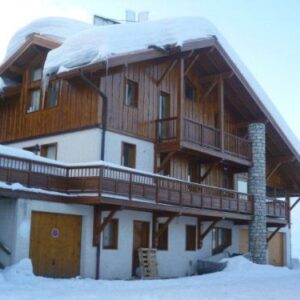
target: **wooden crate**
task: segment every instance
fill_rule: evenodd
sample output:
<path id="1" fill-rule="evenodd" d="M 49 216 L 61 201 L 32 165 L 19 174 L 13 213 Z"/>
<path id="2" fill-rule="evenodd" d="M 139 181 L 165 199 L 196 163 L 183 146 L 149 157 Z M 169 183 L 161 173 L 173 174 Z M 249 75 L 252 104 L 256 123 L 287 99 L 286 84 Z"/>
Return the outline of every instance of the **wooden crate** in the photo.
<path id="1" fill-rule="evenodd" d="M 139 260 L 141 271 L 141 278 L 144 279 L 154 279 L 158 278 L 158 274 L 157 259 L 156 255 L 157 249 L 145 248 L 139 248 L 138 251 Z"/>

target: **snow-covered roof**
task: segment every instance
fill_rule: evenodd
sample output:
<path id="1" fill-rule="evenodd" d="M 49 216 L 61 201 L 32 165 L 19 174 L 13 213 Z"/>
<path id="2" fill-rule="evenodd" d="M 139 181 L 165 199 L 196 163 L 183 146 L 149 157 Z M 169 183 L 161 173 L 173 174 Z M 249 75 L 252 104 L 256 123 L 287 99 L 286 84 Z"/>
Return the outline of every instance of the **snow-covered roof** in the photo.
<path id="1" fill-rule="evenodd" d="M 44 74 L 50 74 L 64 72 L 73 68 L 89 65 L 105 60 L 117 55 L 121 55 L 139 50 L 147 49 L 150 45 L 154 45 L 162 47 L 168 45 L 182 45 L 186 42 L 198 39 L 216 38 L 219 43 L 231 59 L 260 100 L 262 105 L 268 110 L 279 127 L 288 138 L 291 144 L 300 156 L 300 144 L 299 140 L 291 130 L 268 96 L 250 72 L 224 38 L 219 32 L 210 22 L 205 19 L 197 17 L 183 17 L 181 18 L 166 19 L 141 23 L 130 23 L 100 27 L 91 26 L 89 29 L 77 33 L 67 38 L 61 46 L 49 52 L 44 67 Z"/>
<path id="2" fill-rule="evenodd" d="M 66 18 L 58 17 L 50 17 L 38 19 L 25 26 L 15 33 L 9 43 L 4 60 L 6 60 L 16 52 L 20 47 L 27 39 L 30 35 L 34 34 L 38 34 L 47 37 L 55 39 L 62 42 L 67 38 L 74 34 L 87 29 L 88 29 L 94 26 L 81 21 Z"/>
<path id="3" fill-rule="evenodd" d="M 62 45 L 48 53 L 44 68 L 44 75 L 58 73 L 108 60 L 115 56 L 129 54 L 139 50 L 147 49 L 151 45 L 163 47 L 167 45 L 176 45 L 181 46 L 190 41 L 202 39 L 208 39 L 215 38 L 228 55 L 241 74 L 259 99 L 260 103 L 270 114 L 280 130 L 286 135 L 291 145 L 298 154 L 300 160 L 300 144 L 299 140 L 291 130 L 262 88 L 217 29 L 208 20 L 198 17 L 182 17 L 180 18 L 167 19 L 137 23 L 129 23 L 105 26 L 101 27 L 91 25 L 78 21 L 62 18 L 51 18 L 41 19 L 33 22 L 16 33 L 10 42 L 6 57 L 13 54 L 30 33 L 36 32 L 50 37 L 54 37 L 62 41 Z"/>

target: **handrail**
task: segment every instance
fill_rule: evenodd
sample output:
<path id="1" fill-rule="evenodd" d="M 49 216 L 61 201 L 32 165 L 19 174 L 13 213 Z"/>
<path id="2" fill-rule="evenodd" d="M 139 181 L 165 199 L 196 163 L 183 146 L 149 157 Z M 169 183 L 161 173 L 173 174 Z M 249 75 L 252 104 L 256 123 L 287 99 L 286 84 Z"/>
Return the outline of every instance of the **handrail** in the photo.
<path id="1" fill-rule="evenodd" d="M 110 193 L 127 197 L 131 199 L 138 197 L 152 200 L 156 203 L 173 204 L 179 206 L 190 206 L 196 208 L 204 208 L 250 214 L 253 214 L 253 198 L 251 195 L 224 188 L 195 183 L 165 176 L 145 172 L 123 167 L 113 166 L 105 163 L 81 165 L 77 164 L 71 165 L 66 165 L 62 163 L 51 163 L 6 155 L 0 154 L 0 180 L 10 183 L 19 182 L 25 186 L 68 193 L 93 192 L 102 195 L 102 193 Z M 268 213 L 273 216 L 284 217 L 284 207 L 278 207 L 277 200 L 270 202 L 273 206 L 268 205 Z"/>
<path id="2" fill-rule="evenodd" d="M 11 251 L 9 247 L 5 245 L 1 240 L 0 243 L 0 249 L 4 251 L 7 255 L 11 255 Z"/>

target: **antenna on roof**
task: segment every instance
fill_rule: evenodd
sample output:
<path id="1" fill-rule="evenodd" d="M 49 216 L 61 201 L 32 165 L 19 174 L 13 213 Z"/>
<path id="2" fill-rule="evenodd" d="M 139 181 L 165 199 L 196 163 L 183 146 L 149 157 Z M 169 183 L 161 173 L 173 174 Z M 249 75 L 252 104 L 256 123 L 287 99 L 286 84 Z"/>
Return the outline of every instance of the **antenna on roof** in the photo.
<path id="1" fill-rule="evenodd" d="M 143 12 L 139 12 L 138 15 L 138 22 L 143 22 L 148 21 L 149 17 L 149 11 L 141 11 Z"/>
<path id="2" fill-rule="evenodd" d="M 132 10 L 126 10 L 125 14 L 126 16 L 125 20 L 127 21 L 125 22 L 136 22 L 136 12 Z"/>

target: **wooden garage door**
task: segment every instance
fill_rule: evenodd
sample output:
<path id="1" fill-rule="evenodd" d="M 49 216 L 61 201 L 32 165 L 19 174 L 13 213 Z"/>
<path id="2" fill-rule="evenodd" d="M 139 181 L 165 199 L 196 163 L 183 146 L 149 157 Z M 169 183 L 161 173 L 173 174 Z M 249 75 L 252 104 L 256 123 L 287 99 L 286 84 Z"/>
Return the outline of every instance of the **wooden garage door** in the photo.
<path id="1" fill-rule="evenodd" d="M 268 244 L 268 246 L 269 264 L 277 266 L 282 266 L 284 265 L 283 252 L 284 254 L 283 243 L 284 239 L 283 238 L 284 234 L 282 233 L 276 233 L 275 235 Z M 239 250 L 241 253 L 245 253 L 249 251 L 248 240 L 248 230 L 246 229 L 241 229 L 240 231 Z M 271 232 L 269 232 L 270 236 Z"/>
<path id="2" fill-rule="evenodd" d="M 268 245 L 269 253 L 269 264 L 277 266 L 283 266 L 284 264 L 283 254 L 284 250 L 283 248 L 284 242 L 284 238 L 283 240 L 284 234 L 282 233 L 276 233 L 275 235 L 270 241 Z"/>
<path id="3" fill-rule="evenodd" d="M 36 275 L 59 278 L 67 278 L 76 276 L 80 274 L 80 259 L 81 237 L 81 216 L 38 212 L 32 212 L 31 225 L 30 250 L 30 257 L 32 260 L 34 272 Z"/>

